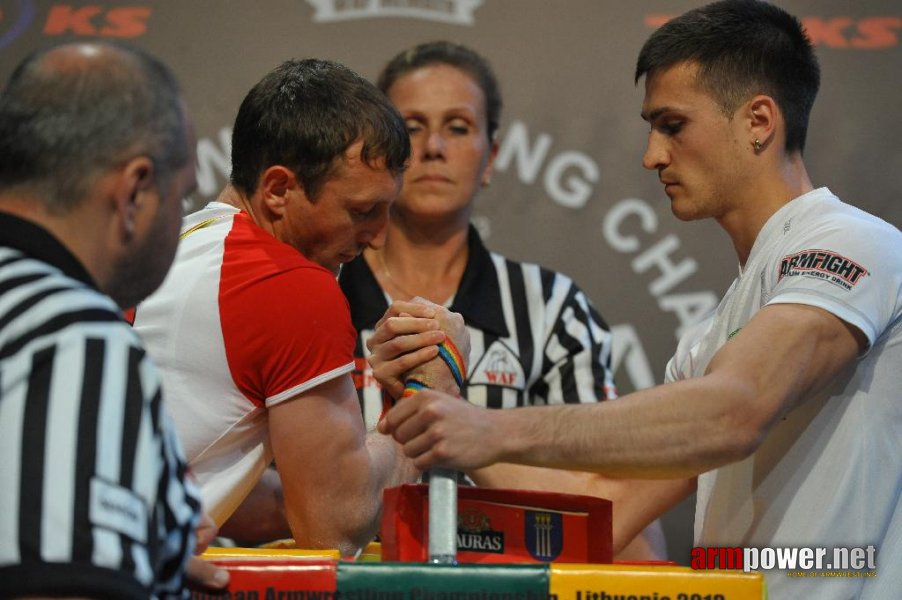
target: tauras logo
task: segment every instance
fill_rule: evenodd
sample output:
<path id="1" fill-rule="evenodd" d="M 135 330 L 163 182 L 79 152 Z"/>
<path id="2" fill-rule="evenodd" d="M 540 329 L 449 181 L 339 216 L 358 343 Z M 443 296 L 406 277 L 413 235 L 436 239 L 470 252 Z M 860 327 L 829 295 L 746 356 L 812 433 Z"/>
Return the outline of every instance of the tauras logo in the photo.
<path id="1" fill-rule="evenodd" d="M 458 550 L 488 553 L 504 553 L 504 532 L 491 530 L 491 523 L 486 515 L 478 511 L 470 509 L 461 511 L 458 516 L 458 523 L 457 540 Z"/>
<path id="2" fill-rule="evenodd" d="M 470 25 L 474 23 L 473 12 L 482 4 L 484 0 L 307 0 L 316 10 L 313 18 L 314 22 L 329 22 L 382 17 L 414 18 L 463 25 Z"/>
<path id="3" fill-rule="evenodd" d="M 816 249 L 809 249 L 781 258 L 780 270 L 778 280 L 786 276 L 815 274 L 820 273 L 830 274 L 853 286 L 864 276 L 870 274 L 865 268 L 850 259 L 832 251 Z"/>

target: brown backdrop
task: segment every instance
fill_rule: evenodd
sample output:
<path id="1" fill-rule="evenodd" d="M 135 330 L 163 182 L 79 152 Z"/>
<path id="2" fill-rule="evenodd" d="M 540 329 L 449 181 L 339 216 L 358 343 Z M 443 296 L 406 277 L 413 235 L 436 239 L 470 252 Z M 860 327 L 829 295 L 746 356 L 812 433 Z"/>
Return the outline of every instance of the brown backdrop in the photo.
<path id="1" fill-rule="evenodd" d="M 714 305 L 737 270 L 728 238 L 712 223 L 678 223 L 655 176 L 640 166 L 648 126 L 638 117 L 643 90 L 632 85 L 633 62 L 644 40 L 663 20 L 702 3 L 684 0 L 558 0 L 145 0 L 140 2 L 0 0 L 0 76 L 5 80 L 14 65 L 31 50 L 62 41 L 103 38 L 124 39 L 151 51 L 174 68 L 184 88 L 198 128 L 199 188 L 188 208 L 197 208 L 217 194 L 227 177 L 230 126 L 243 95 L 264 73 L 286 58 L 314 56 L 339 60 L 371 78 L 396 51 L 418 42 L 441 38 L 466 43 L 490 58 L 501 80 L 505 101 L 496 178 L 478 201 L 476 221 L 492 248 L 518 259 L 538 262 L 572 275 L 589 294 L 615 332 L 617 376 L 621 393 L 658 383 L 681 328 L 697 313 Z M 827 185 L 842 198 L 899 226 L 902 221 L 902 156 L 900 110 L 902 103 L 902 8 L 896 0 L 789 0 L 778 3 L 803 19 L 817 47 L 822 67 L 822 90 L 812 116 L 806 161 L 816 185 Z M 674 559 L 684 560 L 691 542 L 692 502 L 685 502 L 664 519 Z"/>

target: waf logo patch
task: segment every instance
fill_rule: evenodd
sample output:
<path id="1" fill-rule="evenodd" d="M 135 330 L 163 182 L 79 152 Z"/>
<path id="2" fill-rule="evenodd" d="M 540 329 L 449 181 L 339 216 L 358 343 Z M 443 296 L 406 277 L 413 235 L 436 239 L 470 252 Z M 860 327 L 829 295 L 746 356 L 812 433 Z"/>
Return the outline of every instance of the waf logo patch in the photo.
<path id="1" fill-rule="evenodd" d="M 807 276 L 824 280 L 849 290 L 859 282 L 862 277 L 869 275 L 869 271 L 854 261 L 837 253 L 828 250 L 812 249 L 785 256 L 781 260 L 778 281 L 785 277 L 800 276 Z"/>
<path id="2" fill-rule="evenodd" d="M 524 530 L 527 549 L 532 557 L 540 561 L 549 562 L 558 557 L 563 547 L 563 519 L 560 513 L 534 511 L 526 510 L 525 515 L 525 521 Z"/>
<path id="3" fill-rule="evenodd" d="M 467 381 L 472 385 L 488 385 L 501 386 L 521 390 L 526 388 L 526 379 L 523 367 L 514 352 L 500 341 L 495 341 L 488 349 L 473 370 Z"/>

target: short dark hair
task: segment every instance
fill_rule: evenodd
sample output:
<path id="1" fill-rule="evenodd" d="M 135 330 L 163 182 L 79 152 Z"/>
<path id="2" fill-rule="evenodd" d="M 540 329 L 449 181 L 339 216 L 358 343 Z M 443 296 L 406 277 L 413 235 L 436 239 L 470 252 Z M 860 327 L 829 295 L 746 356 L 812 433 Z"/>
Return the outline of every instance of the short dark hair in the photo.
<path id="1" fill-rule="evenodd" d="M 388 94 L 389 88 L 402 76 L 410 72 L 429 65 L 442 64 L 452 66 L 470 75 L 481 89 L 485 98 L 488 137 L 492 141 L 500 125 L 502 102 L 500 87 L 489 62 L 475 51 L 465 46 L 447 41 L 434 41 L 420 44 L 401 52 L 389 61 L 378 76 L 377 85 L 383 93 Z"/>
<path id="2" fill-rule="evenodd" d="M 363 140 L 361 159 L 371 167 L 377 160 L 384 160 L 385 168 L 397 177 L 402 174 L 410 154 L 409 137 L 400 114 L 374 85 L 350 69 L 336 62 L 317 59 L 287 60 L 268 74 L 250 90 L 240 106 L 233 129 L 231 184 L 241 192 L 250 195 L 257 188 L 259 177 L 268 167 L 279 164 L 290 168 L 299 179 L 308 197 L 314 200 L 336 163 L 356 140 Z"/>
<path id="3" fill-rule="evenodd" d="M 172 72 L 163 64 L 142 50 L 119 43 L 93 42 L 85 44 L 72 44 L 41 50 L 30 55 L 14 70 L 0 99 L 0 189 L 20 186 L 36 189 L 49 210 L 66 212 L 90 194 L 90 186 L 98 174 L 122 164 L 133 157 L 146 154 L 154 163 L 157 187 L 164 187 L 176 170 L 183 168 L 189 159 L 185 115 L 178 84 Z M 96 60 L 65 60 L 62 51 L 67 48 L 80 49 L 84 56 L 99 55 Z"/>
<path id="4" fill-rule="evenodd" d="M 690 11 L 666 23 L 651 35 L 639 54 L 635 74 L 636 83 L 644 75 L 651 76 L 657 71 L 688 61 L 699 64 L 698 82 L 717 102 L 725 114 L 732 115 L 741 104 L 756 94 L 761 93 L 771 96 L 782 111 L 786 125 L 786 152 L 804 151 L 810 112 L 819 87 L 820 71 L 812 45 L 798 19 L 776 6 L 760 0 L 723 0 Z"/>

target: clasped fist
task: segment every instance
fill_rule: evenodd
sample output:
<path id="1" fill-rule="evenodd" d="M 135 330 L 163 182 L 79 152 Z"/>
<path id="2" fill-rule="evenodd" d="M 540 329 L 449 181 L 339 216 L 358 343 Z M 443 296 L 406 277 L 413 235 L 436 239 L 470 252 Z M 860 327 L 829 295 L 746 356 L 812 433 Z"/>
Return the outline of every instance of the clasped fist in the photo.
<path id="1" fill-rule="evenodd" d="M 469 335 L 462 316 L 422 298 L 417 297 L 409 301 L 397 301 L 392 304 L 377 324 L 373 336 L 366 342 L 370 353 L 369 361 L 375 378 L 392 397 L 399 398 L 403 392 L 405 378 L 414 377 L 429 387 L 456 395 L 460 392 L 446 363 L 438 357 L 438 346 L 448 338 L 454 343 L 466 363 L 469 356 L 470 344 Z"/>

